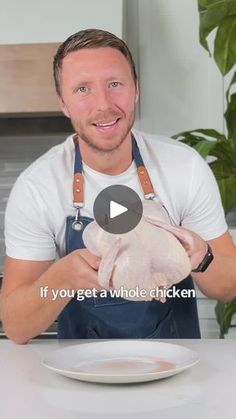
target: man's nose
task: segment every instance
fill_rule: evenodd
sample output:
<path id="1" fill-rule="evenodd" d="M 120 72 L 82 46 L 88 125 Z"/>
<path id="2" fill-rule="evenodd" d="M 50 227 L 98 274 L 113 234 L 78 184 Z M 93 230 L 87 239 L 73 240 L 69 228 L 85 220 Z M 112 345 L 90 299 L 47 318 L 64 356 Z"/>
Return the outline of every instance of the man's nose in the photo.
<path id="1" fill-rule="evenodd" d="M 103 110 L 109 108 L 111 104 L 111 100 L 108 88 L 100 87 L 102 88 L 97 88 L 95 98 L 96 102 L 96 106 L 98 110 Z"/>

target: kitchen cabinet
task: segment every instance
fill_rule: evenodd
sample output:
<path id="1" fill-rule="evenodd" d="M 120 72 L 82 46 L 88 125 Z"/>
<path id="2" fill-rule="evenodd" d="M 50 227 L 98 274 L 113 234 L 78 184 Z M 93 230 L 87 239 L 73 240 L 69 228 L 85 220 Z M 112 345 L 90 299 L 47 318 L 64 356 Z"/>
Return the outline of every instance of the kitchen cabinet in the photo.
<path id="1" fill-rule="evenodd" d="M 0 115 L 13 114 L 37 113 L 54 113 L 60 111 L 57 97 L 54 86 L 52 65 L 54 56 L 59 43 L 46 43 L 44 44 L 1 45 L 0 46 Z"/>

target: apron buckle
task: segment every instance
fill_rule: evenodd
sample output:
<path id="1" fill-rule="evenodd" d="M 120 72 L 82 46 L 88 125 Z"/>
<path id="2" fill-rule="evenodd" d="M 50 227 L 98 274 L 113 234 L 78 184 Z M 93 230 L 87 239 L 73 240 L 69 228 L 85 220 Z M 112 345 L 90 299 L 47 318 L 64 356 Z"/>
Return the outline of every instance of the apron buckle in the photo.
<path id="1" fill-rule="evenodd" d="M 80 231 L 82 230 L 84 226 L 83 227 L 83 222 L 79 220 L 80 216 L 80 207 L 76 207 L 76 212 L 75 219 L 72 224 L 72 229 L 76 231 Z"/>

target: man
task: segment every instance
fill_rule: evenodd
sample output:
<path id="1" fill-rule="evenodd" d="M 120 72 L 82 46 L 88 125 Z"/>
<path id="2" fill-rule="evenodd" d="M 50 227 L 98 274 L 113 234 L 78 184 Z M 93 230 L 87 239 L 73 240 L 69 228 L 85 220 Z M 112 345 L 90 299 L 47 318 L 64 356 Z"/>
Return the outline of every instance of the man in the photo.
<path id="1" fill-rule="evenodd" d="M 88 224 L 93 218 L 93 203 L 99 192 L 107 186 L 121 184 L 131 187 L 143 200 L 145 195 L 137 173 L 138 161 L 142 159 L 154 187 L 154 191 L 162 201 L 175 224 L 190 230 L 192 237 L 192 246 L 186 249 L 192 265 L 199 272 L 193 272 L 192 277 L 203 293 L 212 298 L 228 301 L 236 296 L 236 255 L 235 246 L 227 229 L 215 180 L 208 166 L 194 150 L 173 140 L 148 135 L 132 130 L 139 93 L 139 89 L 134 63 L 126 44 L 114 35 L 102 30 L 85 30 L 71 36 L 59 48 L 54 60 L 54 73 L 56 88 L 63 113 L 72 120 L 76 134 L 52 149 L 33 164 L 19 177 L 10 195 L 6 212 L 5 234 L 6 238 L 6 252 L 5 271 L 2 292 L 2 317 L 6 334 L 17 343 L 24 343 L 45 330 L 58 318 L 59 338 L 97 338 L 200 337 L 195 300 L 169 299 L 165 304 L 155 300 L 147 302 L 131 302 L 121 299 L 88 298 L 83 301 L 78 301 L 70 295 L 53 299 L 53 291 L 60 290 L 94 289 L 101 290 L 97 275 L 100 259 L 83 248 L 82 233 L 77 227 Z M 188 277 L 181 282 L 179 287 L 193 289 L 192 279 Z"/>

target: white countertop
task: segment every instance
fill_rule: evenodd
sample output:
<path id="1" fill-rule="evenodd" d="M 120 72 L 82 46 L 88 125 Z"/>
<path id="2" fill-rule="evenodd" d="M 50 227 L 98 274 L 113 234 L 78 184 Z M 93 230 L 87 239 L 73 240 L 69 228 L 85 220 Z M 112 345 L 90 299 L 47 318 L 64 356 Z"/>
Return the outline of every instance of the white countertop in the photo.
<path id="1" fill-rule="evenodd" d="M 200 355 L 200 362 L 191 368 L 177 375 L 162 380 L 145 383 L 133 384 L 98 384 L 82 382 L 61 376 L 41 365 L 41 360 L 50 352 L 61 347 L 86 342 L 80 341 L 34 340 L 26 345 L 17 345 L 7 340 L 0 340 L 0 419 L 73 419 L 77 418 L 90 419 L 98 418 L 103 419 L 152 419 L 156 418 L 165 419 L 183 418 L 194 419 L 202 418 L 212 419 L 234 419 L 236 415 L 235 405 L 236 393 L 236 340 L 169 340 L 164 342 L 179 344 L 194 350 Z"/>

